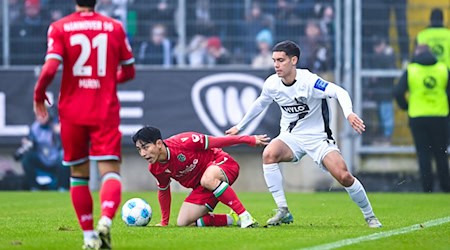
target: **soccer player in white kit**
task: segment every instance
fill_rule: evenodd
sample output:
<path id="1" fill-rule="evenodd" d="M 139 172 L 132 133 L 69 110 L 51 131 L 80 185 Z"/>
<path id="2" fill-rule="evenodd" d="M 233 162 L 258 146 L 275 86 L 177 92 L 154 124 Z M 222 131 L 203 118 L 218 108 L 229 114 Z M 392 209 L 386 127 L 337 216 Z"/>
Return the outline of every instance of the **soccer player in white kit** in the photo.
<path id="1" fill-rule="evenodd" d="M 289 211 L 283 187 L 283 179 L 279 166 L 279 162 L 295 162 L 300 160 L 303 156 L 308 155 L 321 167 L 329 172 L 345 189 L 353 200 L 360 208 L 369 227 L 374 228 L 383 226 L 376 217 L 362 184 L 349 172 L 345 162 L 334 140 L 329 126 L 331 117 L 327 98 L 336 98 L 339 102 L 345 116 L 354 130 L 360 134 L 366 130 L 362 119 L 352 111 L 352 102 L 347 91 L 335 84 L 324 80 L 306 69 L 297 69 L 296 65 L 300 57 L 300 48 L 293 41 L 282 41 L 274 46 L 272 56 L 276 73 L 268 77 L 265 82 L 260 96 L 256 99 L 242 119 L 238 124 L 226 131 L 226 134 L 233 135 L 237 134 L 252 120 L 274 101 L 279 105 L 281 111 L 280 134 L 270 142 L 263 152 L 263 170 L 266 183 L 278 207 L 276 214 L 266 222 L 268 226 L 273 226 L 292 223 L 294 218 Z"/>

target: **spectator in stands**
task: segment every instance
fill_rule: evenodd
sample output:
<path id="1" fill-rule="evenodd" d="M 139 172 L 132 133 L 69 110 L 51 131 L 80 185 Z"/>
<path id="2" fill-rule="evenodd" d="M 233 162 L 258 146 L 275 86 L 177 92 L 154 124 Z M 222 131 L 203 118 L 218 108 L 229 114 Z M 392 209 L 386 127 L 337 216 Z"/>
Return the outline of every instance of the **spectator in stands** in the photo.
<path id="1" fill-rule="evenodd" d="M 418 33 L 416 41 L 417 44 L 424 44 L 428 45 L 431 49 L 432 53 L 436 56 L 439 61 L 444 62 L 450 69 L 450 29 L 444 27 L 443 18 L 443 12 L 441 8 L 436 8 L 432 10 L 430 17 L 430 25 L 422 31 Z"/>
<path id="2" fill-rule="evenodd" d="M 8 0 L 8 7 L 9 21 L 10 25 L 14 25 L 18 23 L 23 17 L 23 11 L 22 13 L 23 8 L 22 1 L 16 0 Z"/>
<path id="3" fill-rule="evenodd" d="M 50 22 L 52 22 L 60 19 L 71 12 L 71 10 L 68 6 L 67 2 L 64 2 L 60 0 L 48 0 L 48 2 L 47 7 L 46 7 L 50 17 Z"/>
<path id="4" fill-rule="evenodd" d="M 173 46 L 171 41 L 167 37 L 166 31 L 167 33 L 166 27 L 162 24 L 157 24 L 151 28 L 148 41 L 142 42 L 140 46 L 137 59 L 139 64 L 161 65 L 167 67 L 173 66 Z"/>
<path id="5" fill-rule="evenodd" d="M 433 54 L 427 45 L 420 45 L 416 47 L 415 55 L 400 79 L 394 90 L 396 100 L 400 108 L 407 111 L 409 119 L 409 124 L 414 141 L 417 155 L 423 190 L 425 192 L 433 192 L 434 186 L 434 178 L 432 164 L 432 159 L 435 158 L 440 187 L 443 192 L 450 192 L 450 179 L 447 149 L 448 143 L 448 128 L 450 81 L 450 73 L 448 68 L 443 62 L 439 62 Z"/>
<path id="6" fill-rule="evenodd" d="M 301 25 L 301 20 L 296 10 L 296 3 L 292 0 L 278 0 L 276 4 L 276 8 L 272 8 L 274 9 L 273 15 L 275 19 L 275 30 L 276 36 L 278 40 L 294 40 L 301 35 L 302 26 Z"/>
<path id="7" fill-rule="evenodd" d="M 195 35 L 190 41 L 187 47 L 186 51 L 188 62 L 191 67 L 200 67 L 204 65 L 204 61 L 206 56 L 206 49 L 207 39 L 205 36 L 201 35 Z"/>
<path id="8" fill-rule="evenodd" d="M 374 143 L 382 145 L 386 145 L 390 144 L 394 128 L 394 110 L 392 96 L 393 96 L 394 78 L 390 77 L 371 77 L 369 80 L 369 85 L 365 92 L 371 100 L 375 101 L 377 105 L 378 121 L 379 129 L 377 129 L 381 134 L 381 138 L 374 140 Z M 373 54 L 375 55 L 368 60 L 368 67 L 372 69 L 395 69 L 395 56 L 392 48 L 388 43 L 385 38 L 381 38 L 375 37 L 373 44 Z"/>
<path id="9" fill-rule="evenodd" d="M 121 0 L 98 0 L 97 3 L 95 10 L 99 13 L 113 18 L 118 20 L 124 25 L 126 25 L 126 3 Z"/>
<path id="10" fill-rule="evenodd" d="M 50 115 L 44 118 L 36 118 L 30 128 L 29 137 L 23 138 L 21 147 L 16 152 L 14 156 L 16 160 L 20 159 L 25 173 L 28 186 L 30 190 L 38 190 L 42 189 L 57 190 L 69 190 L 69 181 L 70 169 L 62 166 L 62 148 L 59 125 L 54 115 Z"/>
<path id="11" fill-rule="evenodd" d="M 303 35 L 300 39 L 300 43 L 298 43 L 302 45 L 302 60 L 300 60 L 300 68 L 304 68 L 308 69 L 313 72 L 323 72 L 329 70 L 329 46 L 324 39 L 319 24 L 316 20 L 308 20 L 305 29 L 304 37 Z"/>
<path id="12" fill-rule="evenodd" d="M 246 53 L 245 55 L 244 61 L 249 64 L 251 63 L 253 57 L 258 53 L 258 49 L 255 41 L 257 34 L 261 31 L 265 29 L 272 31 L 274 26 L 274 21 L 273 16 L 268 13 L 263 12 L 263 10 L 260 1 L 253 1 L 249 12 L 246 18 L 244 29 L 245 41 L 245 46 L 243 52 Z"/>
<path id="13" fill-rule="evenodd" d="M 42 56 L 46 50 L 46 43 L 45 36 L 41 36 L 46 33 L 49 19 L 41 8 L 40 0 L 25 0 L 24 5 L 24 15 L 20 21 L 15 25 L 11 26 L 11 37 L 10 41 L 11 47 L 11 64 L 35 65 L 42 64 L 44 59 Z"/>
<path id="14" fill-rule="evenodd" d="M 176 0 L 159 0 L 155 1 L 141 0 L 128 1 L 128 2 L 128 11 L 136 13 L 136 21 L 137 25 L 136 30 L 136 36 L 133 40 L 138 44 L 146 40 L 147 40 L 148 30 L 152 27 L 157 24 L 163 24 L 166 28 L 166 33 L 168 38 L 172 41 L 174 41 L 176 36 L 175 27 L 175 20 Z"/>
<path id="15" fill-rule="evenodd" d="M 271 69 L 273 66 L 272 52 L 273 40 L 272 33 L 267 29 L 263 29 L 265 30 L 260 31 L 256 37 L 256 41 L 259 51 L 259 53 L 253 58 L 252 63 L 252 67 L 254 68 L 265 69 Z"/>
<path id="16" fill-rule="evenodd" d="M 211 6 L 210 0 L 192 0 L 186 2 L 186 10 L 187 20 L 186 26 L 187 32 L 186 30 L 188 40 L 192 39 L 196 35 L 210 36 L 215 35 L 215 31 L 216 25 L 214 18 L 215 18 L 212 11 Z"/>
<path id="17" fill-rule="evenodd" d="M 223 47 L 222 43 L 219 37 L 215 36 L 211 36 L 213 37 L 208 38 L 206 48 L 207 53 L 206 56 L 206 65 L 209 66 L 221 65 L 225 65 L 230 63 L 230 55 L 227 49 Z"/>
<path id="18" fill-rule="evenodd" d="M 369 40 L 363 40 L 363 51 L 365 52 L 365 56 L 371 53 L 373 46 L 370 39 L 374 36 L 382 37 L 388 40 L 392 40 L 392 38 L 390 39 L 389 31 L 391 26 L 391 12 L 393 11 L 395 15 L 395 22 L 397 34 L 397 39 L 389 44 L 398 44 L 400 52 L 399 58 L 403 65 L 405 65 L 409 58 L 409 35 L 407 31 L 408 25 L 406 16 L 407 6 L 407 0 L 398 0 L 394 1 L 390 0 L 381 0 L 379 1 L 362 1 L 363 10 L 362 17 L 362 33 L 363 39 L 366 38 Z M 363 58 L 365 61 L 366 57 Z"/>

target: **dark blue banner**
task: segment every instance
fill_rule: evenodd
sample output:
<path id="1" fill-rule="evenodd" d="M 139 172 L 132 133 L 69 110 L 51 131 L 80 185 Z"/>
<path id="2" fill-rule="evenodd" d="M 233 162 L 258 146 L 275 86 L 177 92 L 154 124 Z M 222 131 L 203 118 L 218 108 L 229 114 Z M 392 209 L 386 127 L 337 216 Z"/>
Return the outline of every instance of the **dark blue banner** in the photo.
<path id="1" fill-rule="evenodd" d="M 152 125 L 160 128 L 164 137 L 184 131 L 195 131 L 213 135 L 223 135 L 225 130 L 237 123 L 260 93 L 264 80 L 271 73 L 267 71 L 248 71 L 223 69 L 219 70 L 165 69 L 139 69 L 134 80 L 119 86 L 118 94 L 121 104 L 121 128 L 124 145 L 131 145 L 131 135 L 143 125 Z M 32 109 L 32 95 L 37 73 L 31 70 L 9 70 L 0 72 L 1 81 L 0 86 L 0 146 L 16 146 L 20 143 L 20 139 L 28 134 L 28 126 L 33 122 L 34 116 Z M 278 134 L 280 114 L 277 105 L 271 105 L 270 108 L 249 124 L 242 134 L 259 134 L 266 133 L 273 137 Z M 48 89 L 48 93 L 54 103 L 58 96 L 60 76 L 58 75 Z"/>

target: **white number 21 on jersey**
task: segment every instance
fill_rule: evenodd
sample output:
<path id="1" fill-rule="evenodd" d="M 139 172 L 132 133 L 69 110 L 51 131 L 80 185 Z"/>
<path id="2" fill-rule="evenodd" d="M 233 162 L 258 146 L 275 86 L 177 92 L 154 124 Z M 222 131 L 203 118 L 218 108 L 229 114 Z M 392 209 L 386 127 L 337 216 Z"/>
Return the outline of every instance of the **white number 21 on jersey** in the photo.
<path id="1" fill-rule="evenodd" d="M 92 47 L 91 42 L 87 36 L 83 34 L 75 34 L 70 37 L 70 45 L 72 46 L 81 45 L 81 52 L 72 69 L 74 76 L 92 76 L 92 66 L 85 64 L 91 54 L 91 48 L 97 48 L 97 70 L 98 68 L 97 76 L 106 76 L 106 62 L 107 40 L 108 38 L 106 34 L 102 33 L 95 36 L 92 40 Z"/>

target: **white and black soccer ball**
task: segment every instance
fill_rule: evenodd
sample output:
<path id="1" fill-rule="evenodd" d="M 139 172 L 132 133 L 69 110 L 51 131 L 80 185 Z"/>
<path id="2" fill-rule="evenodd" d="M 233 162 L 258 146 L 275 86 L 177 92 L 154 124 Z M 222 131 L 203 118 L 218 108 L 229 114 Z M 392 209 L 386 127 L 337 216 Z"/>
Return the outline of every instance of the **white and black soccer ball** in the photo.
<path id="1" fill-rule="evenodd" d="M 152 211 L 151 207 L 144 199 L 140 198 L 133 198 L 126 201 L 122 207 L 121 216 L 123 221 L 129 226 L 146 226 L 150 221 L 152 217 Z"/>

